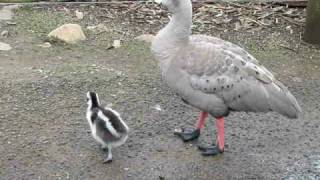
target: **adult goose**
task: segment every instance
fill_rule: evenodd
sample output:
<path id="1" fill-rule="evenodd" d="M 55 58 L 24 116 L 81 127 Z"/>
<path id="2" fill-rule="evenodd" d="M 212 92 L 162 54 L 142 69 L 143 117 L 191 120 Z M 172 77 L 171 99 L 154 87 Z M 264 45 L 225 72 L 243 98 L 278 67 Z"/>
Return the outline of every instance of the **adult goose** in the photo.
<path id="1" fill-rule="evenodd" d="M 156 0 L 168 9 L 172 16 L 169 23 L 162 29 L 157 34 L 152 44 L 152 51 L 155 57 L 159 62 L 162 76 L 170 88 L 180 96 L 183 101 L 201 110 L 199 117 L 194 128 L 184 129 L 174 132 L 185 141 L 193 140 L 199 137 L 201 129 L 208 114 L 216 118 L 216 144 L 208 147 L 204 147 L 200 148 L 203 155 L 215 155 L 224 152 L 224 119 L 231 111 L 262 112 L 275 111 L 290 118 L 297 118 L 301 109 L 295 98 L 282 83 L 275 79 L 271 72 L 263 66 L 250 54 L 240 47 L 230 42 L 214 37 L 203 35 L 191 35 L 192 15 L 192 5 L 190 0 Z"/>

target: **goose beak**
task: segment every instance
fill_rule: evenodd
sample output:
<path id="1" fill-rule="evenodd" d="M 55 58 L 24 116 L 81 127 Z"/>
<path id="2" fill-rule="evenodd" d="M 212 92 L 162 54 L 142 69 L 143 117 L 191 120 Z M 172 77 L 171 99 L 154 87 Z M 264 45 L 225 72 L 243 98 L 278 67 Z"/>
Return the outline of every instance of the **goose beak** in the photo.
<path id="1" fill-rule="evenodd" d="M 160 4 L 162 3 L 162 0 L 154 0 L 155 3 Z"/>

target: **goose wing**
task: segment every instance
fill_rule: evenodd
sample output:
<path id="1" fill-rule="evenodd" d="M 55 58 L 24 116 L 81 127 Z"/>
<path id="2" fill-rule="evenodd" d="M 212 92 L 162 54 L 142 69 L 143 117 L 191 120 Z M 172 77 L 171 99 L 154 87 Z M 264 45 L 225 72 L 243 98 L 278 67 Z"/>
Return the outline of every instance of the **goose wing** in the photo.
<path id="1" fill-rule="evenodd" d="M 240 47 L 236 45 L 217 38 L 199 35 L 190 37 L 189 45 L 178 53 L 176 59 L 177 64 L 189 81 L 187 85 L 204 95 L 210 94 L 220 101 L 211 103 L 219 103 L 223 102 L 229 109 L 236 111 L 245 111 L 264 112 L 273 110 L 292 118 L 296 118 L 301 110 L 296 100 L 283 84 L 276 80 L 273 75 L 252 56 Z M 187 96 L 193 96 L 192 93 Z"/>

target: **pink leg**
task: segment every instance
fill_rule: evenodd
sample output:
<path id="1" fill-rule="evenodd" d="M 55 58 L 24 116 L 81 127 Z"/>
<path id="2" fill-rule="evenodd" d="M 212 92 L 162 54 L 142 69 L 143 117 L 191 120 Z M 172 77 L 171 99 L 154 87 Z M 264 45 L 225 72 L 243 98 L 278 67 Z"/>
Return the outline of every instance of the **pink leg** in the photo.
<path id="1" fill-rule="evenodd" d="M 199 117 L 196 123 L 196 129 L 202 129 L 204 127 L 204 123 L 207 116 L 208 116 L 208 112 L 201 111 L 199 115 Z"/>
<path id="2" fill-rule="evenodd" d="M 217 133 L 216 138 L 216 145 L 218 146 L 219 150 L 223 151 L 224 149 L 224 119 L 223 117 L 221 118 L 217 118 L 216 121 L 216 129 Z"/>

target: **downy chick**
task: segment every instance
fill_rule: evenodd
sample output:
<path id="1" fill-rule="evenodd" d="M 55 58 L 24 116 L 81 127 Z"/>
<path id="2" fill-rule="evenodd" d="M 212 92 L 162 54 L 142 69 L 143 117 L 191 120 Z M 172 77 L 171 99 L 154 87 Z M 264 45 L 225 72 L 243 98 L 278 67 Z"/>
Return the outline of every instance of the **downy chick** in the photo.
<path id="1" fill-rule="evenodd" d="M 99 98 L 97 93 L 93 92 L 87 92 L 87 102 L 88 106 L 87 110 L 86 117 L 90 126 L 92 134 L 95 140 L 101 144 L 103 149 L 108 149 L 108 155 L 104 162 L 105 163 L 112 162 L 112 148 L 117 147 L 125 143 L 127 139 L 129 130 L 128 126 L 125 123 L 121 118 L 119 113 L 112 109 L 111 108 L 103 107 L 100 104 Z"/>

